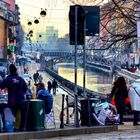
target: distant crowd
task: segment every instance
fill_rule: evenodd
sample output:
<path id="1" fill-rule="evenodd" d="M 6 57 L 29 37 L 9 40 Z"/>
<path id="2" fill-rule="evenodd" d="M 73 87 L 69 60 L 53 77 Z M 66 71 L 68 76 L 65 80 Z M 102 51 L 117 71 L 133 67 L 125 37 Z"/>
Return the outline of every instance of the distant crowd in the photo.
<path id="1" fill-rule="evenodd" d="M 140 65 L 139 64 L 135 65 L 129 65 L 131 66 L 127 65 L 124 64 L 120 66 L 122 67 L 120 68 L 125 69 L 129 71 L 138 75 L 140 75 Z"/>

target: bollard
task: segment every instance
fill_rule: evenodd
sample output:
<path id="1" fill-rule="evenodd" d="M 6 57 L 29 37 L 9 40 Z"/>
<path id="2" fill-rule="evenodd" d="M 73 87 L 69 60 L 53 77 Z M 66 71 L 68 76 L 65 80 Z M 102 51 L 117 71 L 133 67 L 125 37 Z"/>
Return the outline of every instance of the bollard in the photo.
<path id="1" fill-rule="evenodd" d="M 68 95 L 66 95 L 66 99 L 67 111 L 66 109 L 67 113 L 66 111 L 67 115 L 66 118 L 67 116 L 66 123 L 67 124 L 69 124 L 69 110 L 68 106 L 69 108 L 68 99 Z"/>
<path id="2" fill-rule="evenodd" d="M 74 119 L 75 123 L 75 127 L 79 127 L 79 123 L 78 114 L 78 95 L 76 93 L 74 101 L 74 108 L 75 112 L 74 110 L 75 115 L 74 113 L 75 117 Z"/>
<path id="3" fill-rule="evenodd" d="M 64 128 L 64 117 L 63 119 L 64 115 L 63 117 L 64 111 L 64 99 L 65 95 L 63 93 L 62 96 L 62 112 L 61 110 L 62 115 L 60 119 L 61 123 L 60 121 L 60 128 Z"/>
<path id="4" fill-rule="evenodd" d="M 88 109 L 87 107 L 88 111 L 88 126 L 91 126 L 91 104 L 90 106 L 91 102 L 90 104 L 90 99 L 91 98 L 87 97 Z"/>

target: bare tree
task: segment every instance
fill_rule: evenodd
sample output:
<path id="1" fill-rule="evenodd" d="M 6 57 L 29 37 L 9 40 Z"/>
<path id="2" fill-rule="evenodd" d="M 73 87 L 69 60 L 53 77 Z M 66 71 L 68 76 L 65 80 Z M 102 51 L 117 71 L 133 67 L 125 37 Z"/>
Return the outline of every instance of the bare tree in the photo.
<path id="1" fill-rule="evenodd" d="M 140 17 L 138 13 L 140 12 L 140 1 L 132 0 L 111 0 L 109 3 L 103 6 L 102 5 L 101 12 L 101 34 L 104 29 L 106 32 L 107 33 L 100 37 L 104 41 L 102 42 L 106 42 L 106 46 L 110 47 L 111 46 L 115 44 L 119 45 L 119 43 L 121 47 L 124 46 L 128 46 L 131 44 L 136 41 L 137 34 L 136 32 L 137 26 L 136 28 L 136 23 L 137 21 Z"/>
<path id="2" fill-rule="evenodd" d="M 98 5 L 102 4 L 105 0 L 68 0 L 73 4 L 78 4 L 82 6 L 83 5 Z"/>
<path id="3" fill-rule="evenodd" d="M 100 17 L 100 40 L 101 41 L 97 40 L 101 45 L 102 48 L 104 49 L 109 48 L 114 45 L 118 47 L 129 46 L 134 42 L 136 42 L 137 38 L 137 34 L 136 30 L 137 28 L 136 26 L 137 20 L 140 20 L 140 1 L 138 0 L 108 0 L 108 3 L 103 4 L 104 1 L 105 3 L 105 0 L 70 0 L 73 4 L 88 5 L 100 5 L 101 12 Z"/>

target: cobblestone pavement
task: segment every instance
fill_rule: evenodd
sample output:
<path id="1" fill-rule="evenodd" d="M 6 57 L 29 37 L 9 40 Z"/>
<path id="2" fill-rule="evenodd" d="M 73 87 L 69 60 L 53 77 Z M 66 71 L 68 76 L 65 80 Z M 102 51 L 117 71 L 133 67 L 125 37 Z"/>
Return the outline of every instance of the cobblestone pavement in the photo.
<path id="1" fill-rule="evenodd" d="M 52 138 L 49 140 L 139 140 L 140 138 L 139 130 L 132 130 L 134 131 L 125 132 L 121 132 L 105 133 L 93 134 L 87 135 L 83 135 L 71 137 L 66 137 L 56 138 Z M 43 139 L 46 140 L 48 139 Z"/>
<path id="2" fill-rule="evenodd" d="M 70 136 L 66 137 L 58 137 L 52 138 L 36 139 L 29 139 L 32 140 L 49 140 L 47 139 L 52 140 L 140 140 L 140 126 L 135 127 L 131 125 L 133 124 L 131 123 L 127 123 L 123 126 L 119 126 L 119 131 L 117 131 L 106 133 L 96 133 L 85 135 Z"/>

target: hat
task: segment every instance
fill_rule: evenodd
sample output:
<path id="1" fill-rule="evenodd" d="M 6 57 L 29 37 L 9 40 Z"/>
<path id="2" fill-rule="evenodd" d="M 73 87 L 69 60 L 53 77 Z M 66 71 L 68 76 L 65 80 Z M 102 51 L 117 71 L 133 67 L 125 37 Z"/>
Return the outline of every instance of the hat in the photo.
<path id="1" fill-rule="evenodd" d="M 17 71 L 17 69 L 15 65 L 14 64 L 10 64 L 9 68 L 10 74 L 16 73 Z"/>

